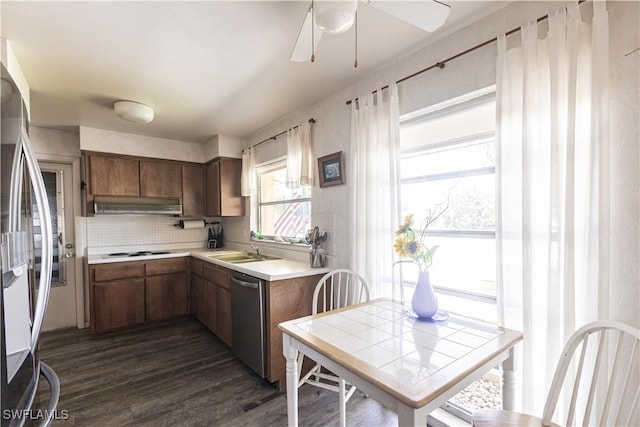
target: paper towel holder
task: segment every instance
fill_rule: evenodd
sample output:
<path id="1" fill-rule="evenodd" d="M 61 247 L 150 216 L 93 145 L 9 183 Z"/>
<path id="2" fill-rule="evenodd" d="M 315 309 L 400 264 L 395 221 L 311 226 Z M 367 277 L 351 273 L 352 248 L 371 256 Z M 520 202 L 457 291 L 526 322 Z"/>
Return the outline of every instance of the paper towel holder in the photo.
<path id="1" fill-rule="evenodd" d="M 220 221 L 214 221 L 208 222 L 204 219 L 192 218 L 189 219 L 179 220 L 179 222 L 172 225 L 175 227 L 183 229 L 186 227 L 184 225 L 186 220 L 190 222 L 195 221 L 202 221 L 203 225 L 203 228 L 207 226 L 207 225 L 211 225 L 220 224 Z"/>

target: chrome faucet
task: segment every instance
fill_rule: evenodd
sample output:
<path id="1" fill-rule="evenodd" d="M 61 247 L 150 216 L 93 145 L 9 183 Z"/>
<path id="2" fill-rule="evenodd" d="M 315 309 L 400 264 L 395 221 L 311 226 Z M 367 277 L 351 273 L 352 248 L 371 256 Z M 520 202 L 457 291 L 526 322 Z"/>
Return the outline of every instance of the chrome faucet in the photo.
<path id="1" fill-rule="evenodd" d="M 253 244 L 251 244 L 250 247 L 256 251 L 256 255 L 259 257 L 261 257 L 261 252 L 259 247 Z"/>

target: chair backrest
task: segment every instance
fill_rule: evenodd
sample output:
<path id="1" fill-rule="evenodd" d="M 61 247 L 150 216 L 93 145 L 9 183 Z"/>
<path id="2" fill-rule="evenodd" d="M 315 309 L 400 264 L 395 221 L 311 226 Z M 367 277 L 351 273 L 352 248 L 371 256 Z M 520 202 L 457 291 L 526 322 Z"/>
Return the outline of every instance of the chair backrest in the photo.
<path id="1" fill-rule="evenodd" d="M 319 281 L 314 291 L 312 313 L 315 314 L 348 306 L 358 303 L 368 301 L 370 297 L 369 289 L 365 280 L 357 273 L 348 269 L 335 269 L 324 275 Z"/>
<path id="2" fill-rule="evenodd" d="M 610 321 L 597 321 L 588 324 L 576 331 L 569 339 L 563 350 L 556 369 L 544 410 L 542 424 L 548 425 L 557 406 L 561 390 L 571 390 L 571 399 L 567 413 L 567 419 L 561 425 L 591 425 L 592 412 L 595 401 L 594 397 L 599 394 L 597 401 L 602 402 L 602 412 L 597 420 L 593 421 L 599 425 L 609 425 L 624 426 L 637 425 L 632 417 L 640 418 L 639 407 L 640 385 L 638 381 L 640 374 L 640 330 L 618 322 Z M 575 374 L 566 375 L 572 362 L 575 369 Z M 584 410 L 577 411 L 577 404 L 580 400 L 585 405 Z M 606 360 L 613 361 L 612 366 Z"/>

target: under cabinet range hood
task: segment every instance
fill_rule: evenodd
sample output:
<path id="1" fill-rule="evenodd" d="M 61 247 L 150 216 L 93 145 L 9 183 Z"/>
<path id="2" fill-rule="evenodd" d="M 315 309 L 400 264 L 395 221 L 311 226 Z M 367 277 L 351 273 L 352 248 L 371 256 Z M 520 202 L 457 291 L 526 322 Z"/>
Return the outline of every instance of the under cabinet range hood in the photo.
<path id="1" fill-rule="evenodd" d="M 94 210 L 95 214 L 144 214 L 171 215 L 182 215 L 182 206 L 179 198 L 164 198 L 142 197 L 120 197 L 96 196 L 94 199 Z"/>

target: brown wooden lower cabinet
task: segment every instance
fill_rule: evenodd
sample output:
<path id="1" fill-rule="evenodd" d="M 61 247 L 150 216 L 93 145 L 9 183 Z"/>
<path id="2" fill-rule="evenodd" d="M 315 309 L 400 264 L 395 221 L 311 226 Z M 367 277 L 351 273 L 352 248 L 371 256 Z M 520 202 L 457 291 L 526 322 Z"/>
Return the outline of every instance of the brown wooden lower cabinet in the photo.
<path id="1" fill-rule="evenodd" d="M 186 258 L 169 258 L 156 260 L 122 262 L 90 265 L 89 269 L 90 281 L 90 316 L 92 332 L 103 332 L 138 325 L 146 322 L 167 319 L 189 313 L 189 298 L 187 274 L 188 267 Z"/>
<path id="2" fill-rule="evenodd" d="M 285 370 L 286 360 L 283 355 L 283 348 L 282 333 L 278 328 L 279 323 L 297 318 L 306 316 L 311 314 L 313 293 L 318 282 L 322 275 L 311 276 L 288 279 L 268 282 L 266 294 L 267 354 L 267 379 L 274 384 L 281 390 L 286 390 L 286 374 Z"/>
<path id="3" fill-rule="evenodd" d="M 187 301 L 187 275 L 184 273 L 175 273 L 149 277 L 146 278 L 146 284 L 145 301 L 146 311 L 145 313 L 147 321 L 161 320 L 188 314 Z"/>
<path id="4" fill-rule="evenodd" d="M 199 320 L 204 323 L 204 285 L 202 277 L 195 274 L 192 271 L 190 287 L 190 302 L 191 314 Z"/>
<path id="5" fill-rule="evenodd" d="M 232 325 L 231 302 L 231 297 L 230 290 L 222 287 L 216 287 L 216 332 L 220 339 L 232 348 Z"/>
<path id="6" fill-rule="evenodd" d="M 123 279 L 105 282 L 95 283 L 93 286 L 93 298 L 96 302 L 92 311 L 92 331 L 97 332 L 102 332 L 136 325 L 144 323 L 145 319 L 145 282 L 144 278 L 136 278 L 132 279 Z"/>
<path id="7" fill-rule="evenodd" d="M 230 280 L 231 273 L 228 269 L 192 258 L 191 295 L 191 313 L 197 318 L 212 332 L 228 345 L 232 346 L 232 338 Z"/>
<path id="8" fill-rule="evenodd" d="M 284 390 L 286 386 L 285 359 L 283 355 L 282 334 L 277 327 L 279 323 L 311 314 L 313 292 L 322 274 L 317 275 L 266 282 L 266 332 L 267 352 L 266 356 L 267 370 L 267 380 L 275 384 L 279 389 Z M 228 269 L 192 257 L 191 264 L 191 313 L 228 345 L 232 348 L 232 320 L 230 282 L 232 271 Z"/>
<path id="9" fill-rule="evenodd" d="M 217 293 L 216 292 L 217 287 L 211 282 L 207 280 L 203 280 L 203 317 L 202 321 L 208 329 L 217 334 L 217 318 L 216 313 L 217 309 L 216 300 Z"/>

